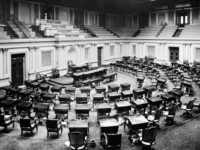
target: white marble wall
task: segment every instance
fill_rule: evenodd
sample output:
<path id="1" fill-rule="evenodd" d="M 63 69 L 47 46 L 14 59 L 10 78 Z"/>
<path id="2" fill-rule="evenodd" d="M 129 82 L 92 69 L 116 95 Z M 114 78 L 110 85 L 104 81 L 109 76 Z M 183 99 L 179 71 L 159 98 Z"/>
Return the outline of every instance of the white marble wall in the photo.
<path id="1" fill-rule="evenodd" d="M 123 39 L 98 40 L 90 39 L 92 40 L 85 39 L 77 41 L 72 42 L 67 40 L 53 42 L 53 41 L 48 42 L 48 40 L 42 41 L 32 39 L 32 45 L 30 45 L 28 40 L 24 40 L 23 42 L 18 42 L 14 41 L 9 43 L 0 44 L 0 86 L 6 85 L 11 79 L 11 54 L 25 54 L 25 64 L 24 73 L 25 79 L 31 78 L 34 79 L 37 73 L 46 73 L 51 72 L 51 68 L 57 67 L 63 76 L 67 71 L 67 61 L 72 60 L 75 65 L 81 65 L 86 63 L 90 63 L 93 65 L 97 65 L 98 63 L 97 51 L 98 47 L 102 47 L 102 64 L 106 64 L 121 58 L 123 56 L 133 56 L 133 44 L 136 48 L 136 57 L 144 58 L 148 54 L 147 49 L 148 46 L 155 46 L 155 57 L 162 60 L 169 61 L 169 47 L 179 47 L 179 61 L 188 60 L 192 63 L 195 59 L 195 52 L 196 48 L 200 48 L 200 41 L 190 41 L 176 40 L 178 41 L 170 40 L 161 40 L 155 39 L 150 41 L 148 40 L 128 39 L 121 40 Z M 46 51 L 51 51 L 51 65 L 43 67 L 42 64 L 42 52 Z M 114 46 L 114 55 L 110 57 L 110 46 Z M 88 59 L 85 59 L 85 49 L 89 49 L 88 54 Z M 69 55 L 68 51 L 73 47 L 74 49 L 74 53 Z"/>

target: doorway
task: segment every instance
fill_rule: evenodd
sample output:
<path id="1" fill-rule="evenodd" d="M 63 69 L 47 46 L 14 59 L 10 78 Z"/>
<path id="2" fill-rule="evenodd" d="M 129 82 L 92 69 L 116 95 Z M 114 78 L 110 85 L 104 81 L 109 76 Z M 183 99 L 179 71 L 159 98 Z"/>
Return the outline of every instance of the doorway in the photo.
<path id="1" fill-rule="evenodd" d="M 40 9 L 41 13 L 41 15 L 40 13 L 41 17 L 40 15 L 41 19 L 47 19 L 54 20 L 54 7 L 46 5 L 41 5 Z"/>
<path id="2" fill-rule="evenodd" d="M 75 10 L 75 17 L 74 24 L 79 27 L 83 27 L 84 25 L 84 11 L 82 10 Z"/>
<path id="3" fill-rule="evenodd" d="M 104 14 L 100 14 L 99 17 L 99 26 L 105 27 L 106 25 L 106 16 Z"/>
<path id="4" fill-rule="evenodd" d="M 14 14 L 18 19 L 19 15 L 19 5 L 18 1 L 14 1 L 13 4 L 14 12 Z"/>
<path id="5" fill-rule="evenodd" d="M 189 19 L 190 21 L 189 16 L 189 11 L 183 10 L 179 11 L 177 11 L 176 14 L 177 18 L 176 19 L 177 24 L 179 27 L 183 27 L 188 24 L 189 24 Z"/>
<path id="6" fill-rule="evenodd" d="M 97 59 L 98 63 L 97 61 L 98 64 L 98 67 L 101 67 L 102 65 L 102 51 L 103 47 L 98 47 L 97 50 L 97 57 L 98 61 Z"/>
<path id="7" fill-rule="evenodd" d="M 23 85 L 24 77 L 24 72 L 25 68 L 24 70 L 25 62 L 25 54 L 15 54 L 11 55 L 11 75 L 12 79 L 11 77 L 12 80 L 11 81 L 13 85 L 18 86 Z"/>
<path id="8" fill-rule="evenodd" d="M 177 62 L 179 59 L 179 47 L 169 47 L 170 55 L 170 61 L 173 62 Z"/>

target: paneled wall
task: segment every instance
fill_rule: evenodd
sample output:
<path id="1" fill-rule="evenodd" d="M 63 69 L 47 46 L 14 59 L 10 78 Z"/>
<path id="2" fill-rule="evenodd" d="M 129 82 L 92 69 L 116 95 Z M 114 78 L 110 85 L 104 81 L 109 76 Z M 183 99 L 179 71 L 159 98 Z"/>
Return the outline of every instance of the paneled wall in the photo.
<path id="1" fill-rule="evenodd" d="M 24 39 L 20 41 L 21 40 L 0 41 L 0 86 L 7 85 L 11 78 L 11 54 L 25 54 L 25 79 L 31 78 L 34 79 L 37 73 L 46 73 L 51 72 L 51 68 L 57 67 L 60 71 L 62 76 L 66 73 L 68 68 L 67 63 L 70 60 L 72 60 L 74 64 L 79 65 L 86 63 L 90 63 L 96 67 L 98 62 L 97 51 L 98 47 L 102 47 L 102 63 L 107 64 L 121 58 L 123 56 L 134 56 L 143 58 L 148 55 L 154 56 L 158 59 L 168 62 L 170 61 L 169 50 L 170 47 L 179 47 L 179 61 L 187 60 L 191 63 L 195 60 L 199 61 L 200 49 L 200 40 L 178 39 L 150 39 L 138 39 L 134 38 L 130 39 L 98 39 L 85 39 L 73 40 L 73 41 L 65 39 L 54 39 L 28 40 Z"/>

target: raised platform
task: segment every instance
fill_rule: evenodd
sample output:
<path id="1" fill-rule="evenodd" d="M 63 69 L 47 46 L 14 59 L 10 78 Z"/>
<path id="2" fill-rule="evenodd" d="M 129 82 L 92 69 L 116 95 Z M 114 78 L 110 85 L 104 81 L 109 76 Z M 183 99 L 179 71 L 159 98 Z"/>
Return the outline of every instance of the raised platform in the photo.
<path id="1" fill-rule="evenodd" d="M 49 81 L 49 84 L 61 86 L 73 85 L 73 78 L 71 77 L 61 76 L 63 77 L 49 79 L 48 83 Z"/>

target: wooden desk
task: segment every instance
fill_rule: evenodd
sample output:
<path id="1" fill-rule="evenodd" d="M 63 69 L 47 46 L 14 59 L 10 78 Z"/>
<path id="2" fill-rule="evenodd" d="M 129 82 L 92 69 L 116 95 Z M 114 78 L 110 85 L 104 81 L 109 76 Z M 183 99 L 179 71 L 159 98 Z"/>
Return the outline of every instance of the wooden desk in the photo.
<path id="1" fill-rule="evenodd" d="M 78 119 L 79 118 L 88 118 L 89 116 L 89 112 L 91 108 L 88 104 L 76 104 L 75 110 L 76 114 L 76 118 Z"/>
<path id="2" fill-rule="evenodd" d="M 81 82 L 84 86 L 92 86 L 93 83 L 96 83 L 94 84 L 100 86 L 100 84 L 103 79 L 99 77 L 96 78 L 88 79 Z"/>
<path id="3" fill-rule="evenodd" d="M 50 87 L 50 85 L 45 83 L 43 83 L 39 85 L 39 89 L 40 88 L 42 92 L 48 92 L 48 91 Z"/>
<path id="4" fill-rule="evenodd" d="M 23 90 L 19 91 L 19 96 L 21 100 L 25 100 L 28 101 L 29 99 L 29 98 L 31 91 L 28 89 L 21 89 Z"/>
<path id="5" fill-rule="evenodd" d="M 144 82 L 145 77 L 141 76 L 139 76 L 138 78 L 137 76 L 138 88 L 141 88 L 142 86 L 143 81 Z"/>
<path id="6" fill-rule="evenodd" d="M 88 97 L 86 93 L 82 93 L 84 94 L 76 94 L 76 103 L 79 104 L 87 104 L 88 100 Z"/>
<path id="7" fill-rule="evenodd" d="M 107 82 L 111 82 L 117 80 L 117 73 L 111 73 L 109 74 L 103 75 L 103 81 L 107 80 L 105 81 Z"/>
<path id="8" fill-rule="evenodd" d="M 67 94 L 74 95 L 75 97 L 76 88 L 75 87 L 67 86 L 65 89 L 65 93 Z"/>
<path id="9" fill-rule="evenodd" d="M 129 114 L 130 109 L 131 111 L 132 104 L 130 102 L 126 101 L 119 101 L 115 103 L 115 107 L 116 107 L 118 113 L 123 115 L 124 114 L 130 115 Z"/>
<path id="10" fill-rule="evenodd" d="M 70 108 L 71 96 L 70 94 L 62 94 L 64 95 L 59 95 L 58 98 L 61 104 L 69 104 L 69 106 Z"/>
<path id="11" fill-rule="evenodd" d="M 42 98 L 44 102 L 51 101 L 56 98 L 56 94 L 48 93 L 44 93 L 42 96 Z"/>
<path id="12" fill-rule="evenodd" d="M 45 117 L 49 118 L 48 117 L 48 113 L 50 104 L 48 103 L 34 103 L 33 106 L 34 111 L 38 116 L 40 119 L 44 113 Z"/>
<path id="13" fill-rule="evenodd" d="M 17 87 L 12 87 L 11 85 L 10 91 L 10 95 L 13 97 L 17 96 L 18 98 L 18 95 L 21 90 L 21 89 Z"/>
<path id="14" fill-rule="evenodd" d="M 122 93 L 121 93 L 123 100 L 125 98 L 129 98 L 131 102 L 131 98 L 133 97 L 133 92 L 129 90 L 125 90 L 127 91 L 122 91 Z"/>
<path id="15" fill-rule="evenodd" d="M 18 111 L 18 114 L 21 114 L 21 112 L 27 112 L 28 114 L 29 115 L 30 115 L 30 111 L 32 107 L 32 102 L 24 101 L 20 101 L 17 105 L 17 107 L 16 107 Z"/>
<path id="16" fill-rule="evenodd" d="M 69 132 L 80 132 L 84 134 L 87 134 L 88 136 L 89 130 L 89 125 L 87 120 L 77 120 L 73 121 L 70 121 L 69 123 L 69 127 L 68 125 L 69 129 Z"/>
<path id="17" fill-rule="evenodd" d="M 0 107 L 2 107 L 6 109 L 12 108 L 13 107 L 17 105 L 20 101 L 16 99 L 13 98 L 9 99 L 11 98 L 7 99 L 2 101 L 0 101 Z"/>
<path id="18" fill-rule="evenodd" d="M 129 84 L 131 83 L 122 83 L 121 85 L 120 83 L 121 91 L 125 91 L 130 90 L 131 85 Z"/>
<path id="19" fill-rule="evenodd" d="M 143 99 L 138 99 L 133 101 L 132 102 L 135 107 L 136 107 L 135 112 L 136 114 L 136 110 L 140 110 L 143 109 L 145 113 L 145 111 L 149 103 L 147 103 L 149 102 Z"/>
<path id="20" fill-rule="evenodd" d="M 41 94 L 43 93 L 36 91 L 34 91 L 30 93 L 30 97 L 33 103 L 34 102 L 41 101 L 41 98 L 40 100 L 41 96 L 40 98 Z"/>
<path id="21" fill-rule="evenodd" d="M 97 93 L 105 93 L 106 92 L 106 88 L 101 86 L 96 86 L 95 88 Z"/>
<path id="22" fill-rule="evenodd" d="M 97 94 L 93 94 L 93 104 L 99 103 L 103 103 L 104 99 L 104 95 L 99 93 L 95 93 Z"/>
<path id="23" fill-rule="evenodd" d="M 11 114 L 9 113 L 14 114 L 14 108 L 20 101 L 18 99 L 10 98 L 12 99 L 7 99 L 0 101 L 0 107 L 3 107 L 6 112 L 6 113 Z"/>
<path id="24" fill-rule="evenodd" d="M 40 85 L 40 83 L 38 82 L 31 82 L 30 84 L 30 88 L 34 91 L 35 90 L 37 90 L 37 92 Z"/>
<path id="25" fill-rule="evenodd" d="M 111 110 L 111 106 L 107 103 L 103 103 L 98 105 L 97 106 L 96 110 L 97 108 L 97 119 L 104 118 L 106 118 L 110 116 Z"/>
<path id="26" fill-rule="evenodd" d="M 88 65 L 84 64 L 85 65 L 75 66 L 77 65 L 72 65 L 71 68 L 73 73 L 77 72 L 79 69 L 79 71 L 83 71 L 84 69 L 87 70 L 88 69 Z"/>
<path id="27" fill-rule="evenodd" d="M 96 86 L 95 89 L 96 89 L 96 93 L 103 93 L 105 98 L 106 96 L 106 88 L 101 86 Z"/>
<path id="28" fill-rule="evenodd" d="M 146 91 L 145 90 L 141 88 L 136 88 L 138 89 L 133 89 L 133 94 L 135 99 L 140 98 L 142 98 L 145 93 L 146 95 Z"/>
<path id="29" fill-rule="evenodd" d="M 133 116 L 125 117 L 124 130 L 126 126 L 128 126 L 132 128 L 133 129 L 142 129 L 147 127 L 148 125 L 148 120 L 142 115 L 135 115 Z"/>
<path id="30" fill-rule="evenodd" d="M 118 127 L 119 125 L 117 120 L 113 118 L 109 118 L 107 119 L 99 119 L 100 131 L 100 136 L 102 132 L 103 133 L 107 133 L 105 134 L 110 133 L 117 133 L 118 131 Z"/>
<path id="31" fill-rule="evenodd" d="M 74 73 L 73 75 L 74 81 L 85 80 L 89 78 L 92 78 L 92 76 L 96 76 L 97 77 L 96 75 L 98 74 L 98 76 L 102 76 L 106 73 L 107 69 L 105 68 L 100 68 L 96 69 L 83 72 L 78 73 Z"/>
<path id="32" fill-rule="evenodd" d="M 159 97 L 148 97 L 146 98 L 150 105 L 154 105 L 159 106 L 161 103 L 162 105 L 163 99 Z"/>
<path id="33" fill-rule="evenodd" d="M 192 82 L 186 81 L 181 81 L 181 88 L 183 91 L 185 87 L 186 89 L 186 94 L 187 92 L 190 96 L 192 93 Z"/>
<path id="34" fill-rule="evenodd" d="M 168 79 L 162 78 L 158 78 L 157 81 L 158 84 L 165 84 L 167 80 Z"/>
<path id="35" fill-rule="evenodd" d="M 118 92 L 119 90 L 119 85 L 115 84 L 109 84 L 108 87 L 108 93 L 113 92 Z"/>
<path id="36" fill-rule="evenodd" d="M 68 114 L 69 106 L 68 104 L 58 104 L 54 106 L 54 110 L 56 114 Z"/>
<path id="37" fill-rule="evenodd" d="M 157 89 L 156 86 L 152 85 L 148 85 L 150 86 L 144 86 L 143 88 L 146 92 L 146 97 L 151 97 L 152 92 L 156 90 Z"/>
<path id="38" fill-rule="evenodd" d="M 82 94 L 84 93 L 88 95 L 89 97 L 90 95 L 91 87 L 80 87 L 80 90 Z"/>
<path id="39" fill-rule="evenodd" d="M 62 87 L 58 86 L 52 86 L 51 88 L 51 92 L 54 93 L 54 92 L 61 93 Z"/>
<path id="40" fill-rule="evenodd" d="M 109 103 L 114 102 L 119 99 L 120 99 L 121 95 L 120 94 L 116 92 L 111 92 L 113 93 L 108 93 Z"/>
<path id="41" fill-rule="evenodd" d="M 174 95 L 175 96 L 176 96 L 177 101 L 180 101 L 181 96 L 183 96 L 184 92 L 180 89 L 175 89 L 171 91 L 168 92 Z"/>

